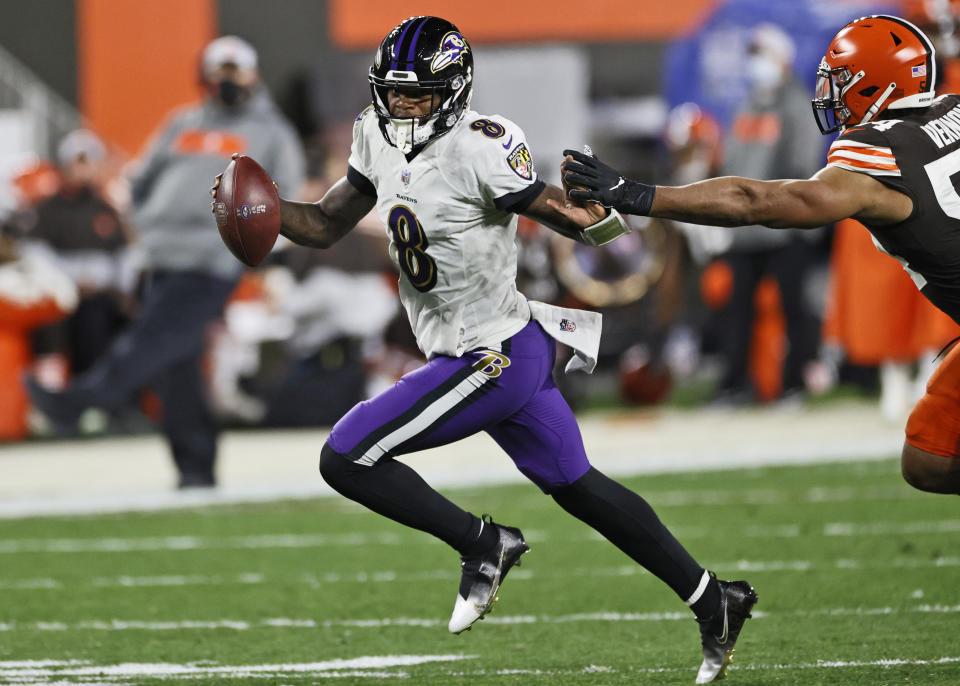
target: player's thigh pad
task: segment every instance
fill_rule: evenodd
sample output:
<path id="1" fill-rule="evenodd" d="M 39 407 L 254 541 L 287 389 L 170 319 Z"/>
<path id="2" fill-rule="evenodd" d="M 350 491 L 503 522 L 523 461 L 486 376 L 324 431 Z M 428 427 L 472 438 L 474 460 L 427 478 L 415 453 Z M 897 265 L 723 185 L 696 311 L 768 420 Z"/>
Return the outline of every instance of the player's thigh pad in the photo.
<path id="1" fill-rule="evenodd" d="M 360 464 L 373 465 L 380 459 L 450 443 L 481 431 L 516 413 L 540 388 L 552 370 L 552 349 L 544 344 L 539 326 L 533 323 L 496 349 L 477 349 L 459 358 L 438 356 L 422 367 L 406 375 L 383 393 L 354 407 L 334 427 L 327 442 L 333 450 Z"/>
<path id="2" fill-rule="evenodd" d="M 925 395 L 919 400 L 911 413 L 906 426 L 906 441 L 911 445 L 926 452 L 946 457 L 960 457 L 960 345 L 954 345 L 932 375 L 928 382 Z"/>

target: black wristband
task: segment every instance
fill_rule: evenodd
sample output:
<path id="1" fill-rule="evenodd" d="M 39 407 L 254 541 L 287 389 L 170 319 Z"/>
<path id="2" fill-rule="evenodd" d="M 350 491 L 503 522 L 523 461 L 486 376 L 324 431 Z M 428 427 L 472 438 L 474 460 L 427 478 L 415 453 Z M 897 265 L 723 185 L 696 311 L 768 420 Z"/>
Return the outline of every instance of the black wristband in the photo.
<path id="1" fill-rule="evenodd" d="M 622 213 L 640 216 L 648 216 L 652 206 L 655 193 L 655 186 L 624 179 L 624 183 L 612 192 L 615 198 L 614 207 Z"/>

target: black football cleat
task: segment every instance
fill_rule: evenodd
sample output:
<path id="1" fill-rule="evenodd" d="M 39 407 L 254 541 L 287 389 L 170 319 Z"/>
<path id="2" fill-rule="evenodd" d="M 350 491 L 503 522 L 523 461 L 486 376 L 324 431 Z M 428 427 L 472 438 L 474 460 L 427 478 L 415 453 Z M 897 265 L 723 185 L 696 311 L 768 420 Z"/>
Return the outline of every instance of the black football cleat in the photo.
<path id="1" fill-rule="evenodd" d="M 495 524 L 487 514 L 482 517 L 485 525 L 496 527 L 498 534 L 498 542 L 491 550 L 481 556 L 461 558 L 462 575 L 460 587 L 448 628 L 451 633 L 457 634 L 470 629 L 473 624 L 490 612 L 500 586 L 511 568 L 520 565 L 520 557 L 530 549 L 525 542 L 519 529 Z"/>
<path id="2" fill-rule="evenodd" d="M 755 591 L 747 581 L 726 581 L 718 579 L 721 599 L 719 611 L 712 617 L 705 620 L 699 620 L 703 653 L 703 660 L 696 678 L 695 684 L 705 684 L 724 679 L 727 667 L 731 661 L 735 643 L 746 620 L 751 617 L 751 610 L 759 599 Z"/>

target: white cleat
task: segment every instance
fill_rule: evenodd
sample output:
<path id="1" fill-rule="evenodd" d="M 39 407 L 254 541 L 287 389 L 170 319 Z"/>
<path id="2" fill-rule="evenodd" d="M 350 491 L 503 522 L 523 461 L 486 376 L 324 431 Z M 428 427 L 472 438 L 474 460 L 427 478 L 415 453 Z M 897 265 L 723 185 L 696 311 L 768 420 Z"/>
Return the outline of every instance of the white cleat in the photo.
<path id="1" fill-rule="evenodd" d="M 462 577 L 460 587 L 448 626 L 450 632 L 456 634 L 469 630 L 476 621 L 481 619 L 491 611 L 494 602 L 498 599 L 497 592 L 511 567 L 520 565 L 520 557 L 529 550 L 519 529 L 495 524 L 488 515 L 483 515 L 485 523 L 496 527 L 498 534 L 498 542 L 489 552 L 478 557 L 462 558 Z"/>

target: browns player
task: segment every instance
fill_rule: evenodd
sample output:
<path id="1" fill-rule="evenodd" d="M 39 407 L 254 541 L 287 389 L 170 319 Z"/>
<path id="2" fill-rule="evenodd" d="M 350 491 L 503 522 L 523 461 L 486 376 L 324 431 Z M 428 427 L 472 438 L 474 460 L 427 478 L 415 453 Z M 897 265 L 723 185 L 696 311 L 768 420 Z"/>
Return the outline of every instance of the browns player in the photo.
<path id="1" fill-rule="evenodd" d="M 827 165 L 807 180 L 760 181 L 741 177 L 722 177 L 680 187 L 653 186 L 629 180 L 594 157 L 568 150 L 563 165 L 566 183 L 583 188 L 569 191 L 570 202 L 555 205 L 562 213 L 576 210 L 575 202 L 591 201 L 629 213 L 723 227 L 759 224 L 775 228 L 814 228 L 853 217 L 869 229 L 879 249 L 899 261 L 926 298 L 960 324 L 960 196 L 953 180 L 960 170 L 960 95 L 934 96 L 936 61 L 932 42 L 916 26 L 898 17 L 877 14 L 850 22 L 834 36 L 820 65 L 813 110 L 822 133 L 842 132 L 829 149 Z M 940 493 L 960 494 L 960 346 L 953 347 L 930 379 L 926 393 L 909 416 L 902 454 L 902 472 L 906 481 L 919 490 Z"/>

